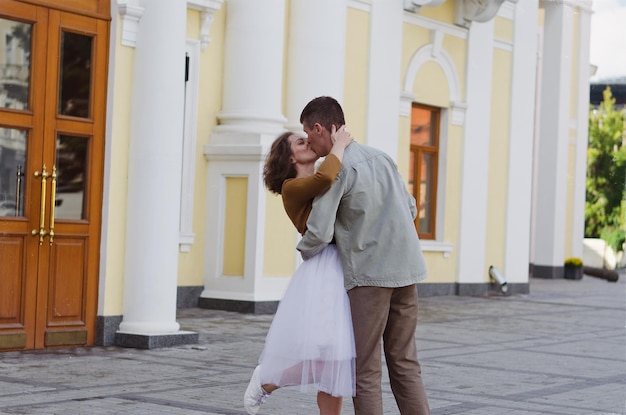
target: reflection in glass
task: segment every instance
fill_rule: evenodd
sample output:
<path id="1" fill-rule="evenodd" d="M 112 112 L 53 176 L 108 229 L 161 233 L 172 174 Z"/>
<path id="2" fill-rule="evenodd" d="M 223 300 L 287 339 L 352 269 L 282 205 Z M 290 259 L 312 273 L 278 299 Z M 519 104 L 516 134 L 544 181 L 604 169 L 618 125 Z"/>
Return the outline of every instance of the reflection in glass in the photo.
<path id="1" fill-rule="evenodd" d="M 416 156 L 416 152 L 411 151 L 409 154 L 409 177 L 408 190 L 411 195 L 415 195 L 415 176 L 416 178 L 415 170 Z"/>
<path id="2" fill-rule="evenodd" d="M 81 137 L 64 135 L 58 135 L 56 147 L 57 187 L 55 205 L 55 219 L 62 219 L 79 220 L 85 218 L 85 199 L 87 162 L 89 139 L 85 137 Z"/>
<path id="3" fill-rule="evenodd" d="M 89 117 L 90 107 L 91 79 L 92 37 L 69 32 L 62 32 L 61 44 L 60 79 L 59 109 L 58 110 L 59 114 L 85 118 Z"/>
<path id="4" fill-rule="evenodd" d="M 432 232 L 431 215 L 433 208 L 433 201 L 432 194 L 434 189 L 433 176 L 433 163 L 434 159 L 432 154 L 423 154 L 420 176 L 420 189 L 419 212 L 419 228 L 420 232 L 427 233 Z"/>
<path id="5" fill-rule="evenodd" d="M 31 41 L 32 25 L 25 23 L 9 20 L 4 18 L 0 18 L 0 61 L 0 107 L 22 110 L 27 110 L 29 106 L 30 77 Z"/>
<path id="6" fill-rule="evenodd" d="M 430 127 L 433 125 L 433 117 L 437 117 L 436 113 L 428 109 L 414 106 L 411 113 L 411 145 L 428 146 L 433 146 L 436 142 L 436 130 Z"/>
<path id="7" fill-rule="evenodd" d="M 0 216 L 24 216 L 24 198 L 26 162 L 27 138 L 27 132 L 22 130 L 4 128 L 0 128 Z"/>

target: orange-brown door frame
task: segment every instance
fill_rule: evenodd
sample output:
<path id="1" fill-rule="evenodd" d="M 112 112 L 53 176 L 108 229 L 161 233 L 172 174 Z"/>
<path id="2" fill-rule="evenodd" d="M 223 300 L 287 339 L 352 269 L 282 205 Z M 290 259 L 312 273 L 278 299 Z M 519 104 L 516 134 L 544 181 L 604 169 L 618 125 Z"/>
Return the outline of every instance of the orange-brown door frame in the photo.
<path id="1" fill-rule="evenodd" d="M 32 24 L 30 96 L 30 107 L 28 111 L 0 110 L 0 128 L 22 129 L 28 133 L 27 162 L 25 174 L 24 214 L 20 217 L 0 217 L 0 298 L 0 351 L 52 347 L 91 345 L 95 343 L 95 325 L 97 305 L 100 233 L 103 180 L 105 119 L 109 24 L 107 20 L 7 0 L 0 5 L 0 17 Z M 59 61 L 61 54 L 61 35 L 64 31 L 92 37 L 90 111 L 87 117 L 59 115 Z M 60 135 L 80 138 L 87 141 L 85 183 L 82 218 L 73 219 L 56 219 L 52 214 L 54 209 L 52 172 L 57 163 L 57 139 Z M 50 177 L 42 177 L 44 165 Z M 54 223 L 54 236 L 49 235 Z M 40 237 L 39 229 L 45 229 Z"/>

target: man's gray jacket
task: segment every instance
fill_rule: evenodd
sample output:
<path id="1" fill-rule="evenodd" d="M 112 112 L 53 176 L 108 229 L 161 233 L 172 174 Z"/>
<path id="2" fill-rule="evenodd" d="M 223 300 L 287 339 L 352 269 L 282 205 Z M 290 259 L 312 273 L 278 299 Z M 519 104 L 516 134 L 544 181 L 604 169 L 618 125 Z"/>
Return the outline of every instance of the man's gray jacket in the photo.
<path id="1" fill-rule="evenodd" d="M 307 230 L 297 247 L 305 260 L 320 252 L 335 238 L 344 273 L 344 283 L 346 291 L 357 286 L 401 287 L 417 283 L 428 275 L 414 223 L 417 212 L 415 200 L 408 192 L 393 160 L 386 154 L 376 149 L 353 142 L 346 149 L 343 157 L 342 168 L 330 190 L 314 199 L 312 211 L 307 222 Z"/>

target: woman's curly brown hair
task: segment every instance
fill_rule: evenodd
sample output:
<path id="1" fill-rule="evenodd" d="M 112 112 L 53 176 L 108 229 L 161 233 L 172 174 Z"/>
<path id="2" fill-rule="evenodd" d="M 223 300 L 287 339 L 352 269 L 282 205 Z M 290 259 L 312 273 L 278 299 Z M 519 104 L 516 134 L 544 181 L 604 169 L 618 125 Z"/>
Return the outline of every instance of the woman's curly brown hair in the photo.
<path id="1" fill-rule="evenodd" d="M 282 184 L 286 179 L 295 178 L 297 173 L 295 167 L 291 162 L 292 151 L 289 139 L 294 133 L 292 132 L 286 132 L 281 135 L 273 142 L 264 166 L 263 175 L 265 186 L 272 192 L 278 194 L 282 194 Z"/>

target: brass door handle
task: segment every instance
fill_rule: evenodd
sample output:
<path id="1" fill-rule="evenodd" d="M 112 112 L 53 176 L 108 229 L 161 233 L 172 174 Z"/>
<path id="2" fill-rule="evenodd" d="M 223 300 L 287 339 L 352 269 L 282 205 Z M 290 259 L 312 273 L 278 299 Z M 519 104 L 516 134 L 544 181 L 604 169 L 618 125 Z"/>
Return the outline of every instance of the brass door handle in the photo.
<path id="1" fill-rule="evenodd" d="M 57 174 L 56 165 L 53 165 L 53 169 L 51 177 L 52 178 L 51 187 L 51 200 L 50 207 L 51 205 L 50 214 L 50 229 L 49 233 L 50 237 L 49 241 L 52 246 L 54 238 L 55 216 L 56 196 L 57 178 Z"/>
<path id="2" fill-rule="evenodd" d="M 41 195 L 40 218 L 40 222 L 39 231 L 33 229 L 30 233 L 34 236 L 39 235 L 39 244 L 42 245 L 44 237 L 49 233 L 44 229 L 45 221 L 45 215 L 46 193 L 46 181 L 50 174 L 46 171 L 46 167 L 44 163 L 42 171 L 43 172 L 35 171 L 33 176 L 42 178 L 41 187 Z"/>

